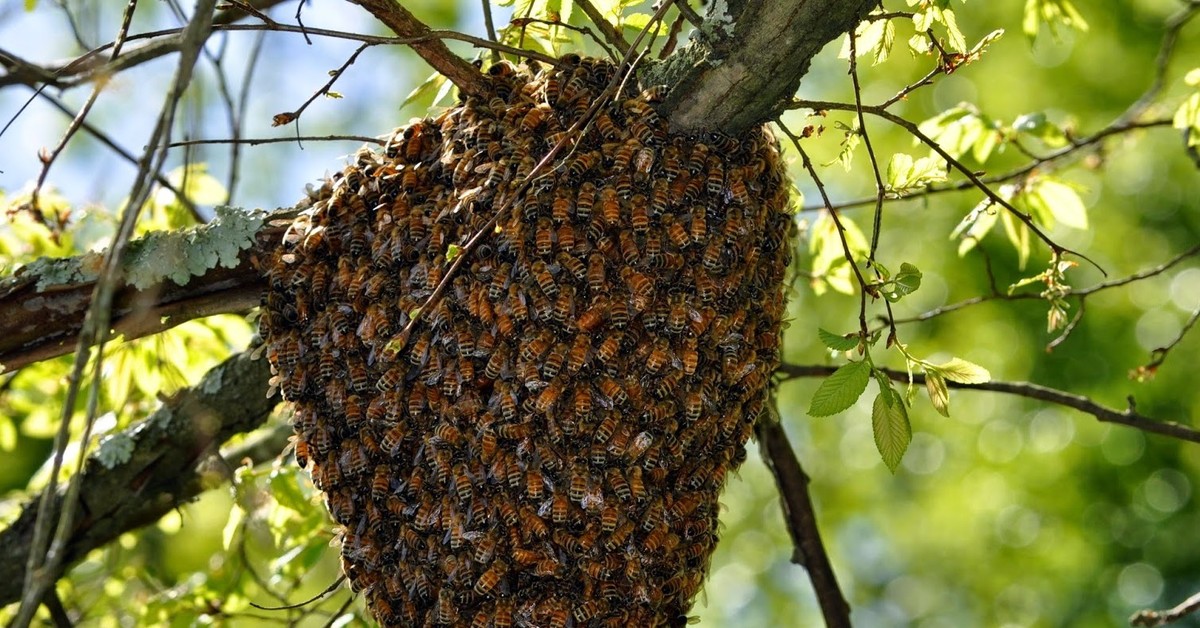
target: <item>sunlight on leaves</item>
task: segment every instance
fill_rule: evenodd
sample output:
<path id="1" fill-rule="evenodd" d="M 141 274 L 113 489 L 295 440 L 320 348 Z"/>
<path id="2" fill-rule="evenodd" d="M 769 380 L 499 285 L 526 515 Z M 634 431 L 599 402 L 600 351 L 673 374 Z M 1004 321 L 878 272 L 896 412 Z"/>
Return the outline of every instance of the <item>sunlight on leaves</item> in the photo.
<path id="1" fill-rule="evenodd" d="M 1037 37 L 1043 23 L 1047 26 L 1053 38 L 1059 39 L 1059 27 L 1087 32 L 1088 28 L 1088 23 L 1069 0 L 1026 0 L 1022 25 L 1025 35 L 1031 40 Z"/>
<path id="2" fill-rule="evenodd" d="M 872 404 L 872 422 L 874 438 L 877 448 L 889 470 L 894 474 L 912 439 L 911 427 L 904 401 L 898 392 L 893 387 L 889 386 L 880 390 Z"/>
<path id="3" fill-rule="evenodd" d="M 849 362 L 838 369 L 822 382 L 812 398 L 808 414 L 815 417 L 829 416 L 846 410 L 856 402 L 865 390 L 871 374 L 871 368 L 867 360 Z"/>

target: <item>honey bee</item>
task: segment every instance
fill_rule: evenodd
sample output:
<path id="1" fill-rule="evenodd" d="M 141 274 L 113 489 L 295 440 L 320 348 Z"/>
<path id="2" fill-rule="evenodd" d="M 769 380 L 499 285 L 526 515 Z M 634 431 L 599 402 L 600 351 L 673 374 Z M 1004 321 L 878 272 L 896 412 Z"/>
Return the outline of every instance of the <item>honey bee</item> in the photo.
<path id="1" fill-rule="evenodd" d="M 642 545 L 644 551 L 648 554 L 658 554 L 663 548 L 666 542 L 667 534 L 663 528 L 652 530 L 643 540 Z"/>
<path id="2" fill-rule="evenodd" d="M 504 312 L 497 312 L 496 317 L 496 324 L 497 330 L 502 337 L 509 337 L 513 335 L 515 331 L 515 325 L 512 317 Z"/>
<path id="3" fill-rule="evenodd" d="M 569 505 L 568 495 L 559 491 L 554 494 L 551 507 L 551 520 L 557 525 L 562 525 L 568 521 L 570 503 Z"/>
<path id="4" fill-rule="evenodd" d="M 538 260 L 533 263 L 530 269 L 535 280 L 545 295 L 552 298 L 558 294 L 558 286 L 545 261 Z"/>
<path id="5" fill-rule="evenodd" d="M 491 594 L 496 588 L 507 573 L 508 569 L 507 563 L 498 560 L 493 563 L 479 578 L 474 585 L 473 589 L 476 594 L 482 596 Z"/>
<path id="6" fill-rule="evenodd" d="M 632 521 L 625 519 L 614 531 L 604 543 L 605 550 L 612 553 L 625 544 L 632 534 L 635 526 Z"/>
<path id="7" fill-rule="evenodd" d="M 617 224 L 620 220 L 620 204 L 618 198 L 618 189 L 606 187 L 600 191 L 600 206 L 602 219 L 607 225 L 612 226 Z"/>
<path id="8" fill-rule="evenodd" d="M 572 161 L 568 167 L 566 172 L 567 176 L 574 180 L 578 180 L 595 167 L 600 162 L 601 156 L 599 152 L 595 151 L 580 152 Z"/>
<path id="9" fill-rule="evenodd" d="M 647 146 L 643 146 L 637 151 L 633 157 L 634 175 L 635 180 L 644 182 L 648 179 L 655 162 L 655 153 L 654 149 Z"/>
<path id="10" fill-rule="evenodd" d="M 342 450 L 339 462 L 341 471 L 344 476 L 356 476 L 364 473 L 368 470 L 369 461 L 358 439 L 351 438 L 342 443 Z"/>
<path id="11" fill-rule="evenodd" d="M 659 339 L 654 345 L 653 349 L 647 358 L 645 363 L 646 371 L 654 375 L 669 361 L 667 342 L 663 339 Z"/>
<path id="12" fill-rule="evenodd" d="M 615 332 L 606 336 L 597 349 L 597 356 L 602 363 L 612 363 L 620 351 L 621 342 L 623 337 L 623 332 Z"/>
<path id="13" fill-rule="evenodd" d="M 619 196 L 625 199 L 629 199 L 633 192 L 633 181 L 628 173 L 620 173 L 614 182 L 614 188 Z"/>
<path id="14" fill-rule="evenodd" d="M 454 467 L 452 472 L 455 490 L 461 502 L 468 502 L 472 499 L 473 491 L 472 483 L 466 465 L 462 463 L 458 463 Z"/>
<path id="15" fill-rule="evenodd" d="M 496 601 L 493 619 L 493 624 L 494 628 L 511 628 L 513 613 L 513 600 L 510 598 L 501 598 Z"/>
<path id="16" fill-rule="evenodd" d="M 595 185 L 591 181 L 580 184 L 576 199 L 575 210 L 577 218 L 584 221 L 589 220 L 591 216 L 591 212 L 595 201 L 596 191 Z"/>
<path id="17" fill-rule="evenodd" d="M 570 350 L 567 356 L 567 371 L 572 374 L 576 373 L 586 364 L 589 352 L 591 347 L 589 338 L 585 335 L 581 334 L 575 337 Z M 584 329 L 582 316 L 579 323 L 579 328 Z"/>
<path id="18" fill-rule="evenodd" d="M 534 511 L 530 506 L 524 506 L 520 512 L 520 522 L 523 532 L 533 538 L 543 538 L 549 535 L 549 528 L 541 518 Z"/>
<path id="19" fill-rule="evenodd" d="M 618 299 L 610 304 L 607 318 L 616 329 L 624 329 L 629 321 L 629 312 L 627 302 L 623 299 Z"/>
<path id="20" fill-rule="evenodd" d="M 440 442 L 452 446 L 456 446 L 461 443 L 461 434 L 457 427 L 443 419 L 434 429 L 433 434 L 434 442 Z"/>
<path id="21" fill-rule="evenodd" d="M 649 144 L 656 141 L 656 132 L 654 127 L 643 120 L 635 120 L 631 125 L 631 133 L 639 144 Z"/>
<path id="22" fill-rule="evenodd" d="M 334 519 L 340 523 L 347 523 L 353 518 L 355 510 L 354 506 L 354 502 L 348 492 L 340 491 L 334 492 L 327 492 L 326 497 L 327 507 Z"/>
<path id="23" fill-rule="evenodd" d="M 603 419 L 594 432 L 593 439 L 595 443 L 602 444 L 607 443 L 616 429 L 618 422 L 617 416 L 610 413 Z M 612 381 L 610 378 L 608 381 Z"/>
<path id="24" fill-rule="evenodd" d="M 294 452 L 294 457 L 298 466 L 302 469 L 307 468 L 310 454 L 309 449 L 308 442 L 296 436 L 289 437 L 292 441 Z"/>
<path id="25" fill-rule="evenodd" d="M 543 498 L 544 484 L 543 476 L 540 471 L 531 467 L 525 471 L 525 479 L 526 495 L 533 500 L 539 500 Z"/>
<path id="26" fill-rule="evenodd" d="M 610 487 L 622 501 L 629 501 L 632 497 L 631 489 L 624 476 L 620 471 L 614 468 L 609 470 L 608 477 Z"/>
<path id="27" fill-rule="evenodd" d="M 566 188 L 560 188 L 556 194 L 555 198 L 551 206 L 552 210 L 551 217 L 555 223 L 560 224 L 570 220 L 573 206 L 573 197 Z"/>
<path id="28" fill-rule="evenodd" d="M 647 495 L 642 475 L 642 468 L 637 465 L 629 469 L 627 480 L 633 498 L 640 503 L 646 501 Z"/>
<path id="29" fill-rule="evenodd" d="M 559 343 L 551 351 L 543 362 L 542 367 L 542 376 L 549 380 L 553 380 L 560 371 L 568 354 L 569 349 L 565 343 Z"/>
<path id="30" fill-rule="evenodd" d="M 694 345 L 694 336 L 686 345 L 680 348 L 679 355 L 684 374 L 689 376 L 695 373 L 698 365 L 699 355 Z"/>
<path id="31" fill-rule="evenodd" d="M 615 457 L 619 458 L 624 456 L 628 448 L 630 437 L 630 431 L 629 426 L 623 424 L 615 433 L 608 443 L 608 451 Z"/>
<path id="32" fill-rule="evenodd" d="M 525 115 L 522 122 L 522 128 L 527 132 L 531 132 L 542 126 L 545 121 L 553 115 L 553 111 L 550 105 L 546 104 L 539 104 L 529 109 Z"/>
<path id="33" fill-rule="evenodd" d="M 696 421 L 700 416 L 703 405 L 703 396 L 701 392 L 697 390 L 693 390 L 687 394 L 684 406 L 684 410 L 685 418 L 689 421 Z"/>
<path id="34" fill-rule="evenodd" d="M 571 252 L 576 248 L 577 242 L 574 227 L 569 223 L 563 223 L 558 227 L 557 232 L 558 248 L 563 254 L 567 254 Z"/>
<path id="35" fill-rule="evenodd" d="M 640 311 L 644 311 L 654 293 L 654 287 L 650 279 L 640 272 L 635 271 L 628 267 L 622 269 L 622 275 L 632 294 L 636 308 Z M 641 307 L 636 306 L 641 303 Z"/>
<path id="36" fill-rule="evenodd" d="M 549 413 L 550 409 L 555 405 L 562 394 L 564 385 L 563 380 L 556 378 L 549 383 L 539 394 L 535 403 L 536 410 L 544 414 Z"/>
<path id="37" fill-rule="evenodd" d="M 579 281 L 584 281 L 587 277 L 587 266 L 578 258 L 568 253 L 564 250 L 557 258 L 559 264 Z M 563 240 L 560 233 L 560 243 Z"/>
<path id="38" fill-rule="evenodd" d="M 696 284 L 697 290 L 703 302 L 708 303 L 713 302 L 716 296 L 716 286 L 712 279 L 705 273 L 697 271 L 694 275 L 694 280 Z"/>
<path id="39" fill-rule="evenodd" d="M 616 172 L 624 171 L 628 168 L 640 146 L 638 142 L 632 138 L 620 145 L 613 157 L 613 170 Z"/>
<path id="40" fill-rule="evenodd" d="M 375 468 L 371 486 L 371 491 L 372 497 L 376 500 L 381 501 L 385 500 L 390 493 L 391 489 L 390 476 L 390 468 L 385 465 L 379 465 Z"/>
<path id="41" fill-rule="evenodd" d="M 608 114 L 601 110 L 593 121 L 596 127 L 605 138 L 612 139 L 618 138 L 621 134 L 619 129 Z"/>
<path id="42" fill-rule="evenodd" d="M 553 238 L 554 230 L 550 219 L 546 218 L 539 218 L 537 224 L 535 231 L 535 250 L 538 255 L 544 257 L 550 255 L 553 247 Z"/>
<path id="43" fill-rule="evenodd" d="M 602 510 L 601 517 L 601 530 L 607 534 L 614 531 L 619 521 L 619 511 L 614 505 L 609 505 Z"/>

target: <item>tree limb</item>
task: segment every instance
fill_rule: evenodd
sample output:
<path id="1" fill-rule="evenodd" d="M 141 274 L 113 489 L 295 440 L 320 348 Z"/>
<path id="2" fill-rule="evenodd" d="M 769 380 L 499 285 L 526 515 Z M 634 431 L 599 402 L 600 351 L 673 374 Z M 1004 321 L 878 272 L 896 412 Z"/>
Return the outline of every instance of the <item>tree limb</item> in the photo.
<path id="1" fill-rule="evenodd" d="M 82 478 L 80 510 L 66 549 L 64 566 L 73 564 L 94 549 L 104 546 L 121 534 L 153 522 L 211 487 L 202 478 L 201 467 L 220 445 L 234 435 L 260 427 L 280 400 L 278 395 L 264 396 L 270 374 L 266 359 L 252 359 L 248 353 L 238 354 L 209 371 L 197 385 L 176 394 L 144 421 L 111 438 L 88 462 Z M 26 504 L 18 518 L 0 534 L 0 592 L 0 606 L 19 600 L 37 512 L 37 499 Z M 56 516 L 62 501 L 61 493 L 53 499 L 50 516 Z M 129 446 L 128 455 L 116 456 L 123 446 Z M 269 450 L 251 449 L 249 455 Z"/>
<path id="2" fill-rule="evenodd" d="M 709 15 L 704 24 L 710 28 L 703 37 L 696 37 L 650 77 L 652 82 L 670 84 L 672 88 L 662 107 L 675 129 L 683 130 L 706 129 L 734 134 L 773 118 L 784 108 L 808 70 L 813 57 L 827 44 L 854 27 L 878 4 L 878 0 L 777 0 L 772 2 L 747 3 L 738 15 Z M 725 36 L 718 30 L 731 27 L 733 32 Z M 723 2 L 714 2 L 712 8 L 731 6 Z"/>
<path id="3" fill-rule="evenodd" d="M 755 431 L 764 461 L 775 478 L 780 495 L 785 522 L 795 549 L 792 562 L 804 566 L 808 572 L 827 627 L 832 628 L 848 628 L 851 624 L 849 616 L 850 608 L 839 586 L 819 533 L 814 506 L 808 492 L 809 478 L 803 470 L 777 417 L 765 412 L 756 423 Z"/>
<path id="4" fill-rule="evenodd" d="M 1128 399 L 1129 407 L 1124 412 L 1100 404 L 1085 396 L 1067 392 L 1027 382 L 992 381 L 980 384 L 963 384 L 947 380 L 946 384 L 950 388 L 999 392 L 1043 401 L 1075 409 L 1091 415 L 1101 422 L 1115 423 L 1145 431 L 1200 444 L 1200 431 L 1179 423 L 1159 420 L 1138 413 L 1132 396 Z M 837 367 L 832 366 L 799 365 L 783 364 L 777 371 L 787 378 L 824 377 L 833 373 Z M 879 369 L 892 380 L 907 382 L 910 378 L 908 372 L 889 369 Z M 925 375 L 913 373 L 912 381 L 917 384 L 925 384 Z"/>
<path id="5" fill-rule="evenodd" d="M 291 216 L 285 212 L 277 212 L 282 221 L 268 218 L 255 236 L 255 246 L 240 253 L 238 266 L 231 268 L 215 268 L 181 286 L 168 279 L 143 291 L 126 284 L 118 287 L 112 303 L 112 328 L 129 340 L 161 332 L 193 319 L 225 313 L 245 312 L 259 304 L 265 283 L 253 263 L 254 257 L 265 255 L 276 246 Z M 90 306 L 95 282 L 94 277 L 67 282 L 50 281 L 53 285 L 43 289 L 38 286 L 64 267 L 84 267 L 93 256 L 84 255 L 60 260 L 36 268 L 26 267 L 0 283 L 0 364 L 6 372 L 40 361 L 73 352 L 87 311 Z"/>
<path id="6" fill-rule="evenodd" d="M 473 64 L 451 52 L 440 39 L 430 37 L 410 44 L 411 48 L 437 71 L 446 77 L 463 92 L 469 94 L 479 94 L 485 92 L 485 81 L 483 76 Z M 394 0 L 348 0 L 361 6 L 371 13 L 374 17 L 401 37 L 427 37 L 431 32 L 429 28 Z"/>
<path id="7" fill-rule="evenodd" d="M 1130 624 L 1134 626 L 1143 626 L 1154 627 L 1161 626 L 1178 621 L 1200 610 L 1200 593 L 1197 593 L 1173 608 L 1161 611 L 1149 610 L 1141 610 L 1130 619 Z"/>

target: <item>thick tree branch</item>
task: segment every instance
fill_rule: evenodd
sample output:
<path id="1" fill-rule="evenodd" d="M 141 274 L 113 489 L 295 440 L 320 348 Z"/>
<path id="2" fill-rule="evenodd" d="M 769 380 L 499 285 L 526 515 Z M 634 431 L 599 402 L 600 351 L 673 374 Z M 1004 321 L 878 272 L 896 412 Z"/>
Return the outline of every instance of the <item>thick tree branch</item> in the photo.
<path id="1" fill-rule="evenodd" d="M 103 546 L 123 533 L 154 522 L 208 488 L 199 469 L 229 437 L 255 429 L 262 424 L 279 401 L 279 396 L 264 396 L 270 374 L 268 362 L 243 353 L 234 356 L 208 372 L 196 386 L 176 394 L 146 420 L 111 438 L 88 463 L 82 478 L 80 509 L 72 530 L 63 565 L 72 565 L 92 550 Z M 0 606 L 19 600 L 37 512 L 37 499 L 25 505 L 19 517 L 0 534 L 0 594 Z M 54 498 L 51 515 L 56 517 L 62 501 L 61 494 Z M 249 449 L 237 458 L 267 450 Z M 127 447 L 127 455 L 118 454 Z"/>
<path id="2" fill-rule="evenodd" d="M 1121 411 L 1100 404 L 1085 396 L 1067 392 L 1027 382 L 992 381 L 980 384 L 964 384 L 946 381 L 949 388 L 999 392 L 1043 401 L 1075 409 L 1091 415 L 1101 422 L 1115 423 L 1145 431 L 1200 444 L 1200 431 L 1179 423 L 1160 420 L 1138 413 L 1132 396 L 1128 399 L 1129 405 L 1128 409 Z M 784 364 L 777 371 L 787 378 L 826 377 L 836 370 L 837 366 L 792 365 Z M 907 372 L 890 369 L 881 369 L 891 380 L 907 382 L 910 376 Z M 913 374 L 912 381 L 917 384 L 924 384 L 926 378 L 921 374 Z"/>
<path id="3" fill-rule="evenodd" d="M 795 549 L 792 562 L 803 566 L 807 569 L 827 627 L 839 628 L 851 626 L 849 615 L 850 608 L 841 591 L 819 533 L 814 506 L 808 492 L 809 478 L 803 470 L 777 417 L 764 413 L 756 423 L 755 430 L 764 461 L 774 476 L 780 495 L 785 522 Z"/>
<path id="4" fill-rule="evenodd" d="M 662 108 L 676 129 L 702 129 L 736 133 L 776 117 L 796 91 L 813 58 L 826 44 L 852 29 L 878 4 L 878 0 L 777 0 L 772 2 L 747 3 L 736 19 L 727 15 L 710 15 L 705 22 L 709 29 L 702 38 L 696 38 L 664 64 L 664 69 L 654 75 L 652 82 L 671 84 L 672 88 Z M 732 24 L 732 33 L 727 36 L 717 31 Z M 719 1 L 713 7 L 731 6 Z"/>
<path id="5" fill-rule="evenodd" d="M 451 52 L 440 39 L 429 37 L 430 29 L 394 0 L 348 0 L 363 7 L 382 23 L 402 37 L 419 37 L 423 39 L 411 44 L 412 49 L 436 70 L 446 77 L 464 93 L 473 94 L 483 93 L 485 89 L 485 78 L 473 64 Z"/>
<path id="6" fill-rule="evenodd" d="M 215 268 L 181 286 L 169 279 L 142 291 L 127 284 L 117 287 L 112 304 L 112 328 L 129 340 L 161 332 L 193 319 L 224 313 L 244 312 L 258 305 L 266 284 L 253 263 L 254 257 L 266 255 L 278 242 L 291 215 L 280 211 L 283 221 L 267 219 L 255 237 L 255 246 L 242 252 L 235 268 Z M 89 263 L 90 255 L 59 260 L 33 269 L 26 267 L 10 278 L 0 281 L 0 364 L 7 373 L 33 363 L 73 352 L 87 311 L 91 303 L 95 280 L 91 278 L 66 282 L 47 280 L 65 267 L 80 268 Z M 39 290 L 41 282 L 54 284 Z"/>

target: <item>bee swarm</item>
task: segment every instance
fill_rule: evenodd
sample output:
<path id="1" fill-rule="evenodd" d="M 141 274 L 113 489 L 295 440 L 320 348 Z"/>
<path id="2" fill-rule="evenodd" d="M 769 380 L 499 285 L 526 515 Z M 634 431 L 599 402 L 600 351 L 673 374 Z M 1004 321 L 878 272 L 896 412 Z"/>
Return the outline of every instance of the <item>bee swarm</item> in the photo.
<path id="1" fill-rule="evenodd" d="M 382 152 L 360 151 L 349 166 L 326 183 L 263 269 L 270 282 L 261 322 L 276 380 L 295 408 L 296 458 L 310 473 L 342 531 L 343 566 L 355 590 L 364 592 L 373 615 L 383 625 L 557 626 L 682 626 L 717 542 L 718 498 L 728 471 L 739 466 L 778 356 L 790 219 L 778 145 L 764 128 L 742 137 L 672 135 L 653 108 L 662 90 L 627 88 L 602 108 L 573 149 L 563 150 L 546 174 L 521 189 L 535 165 L 584 113 L 617 72 L 609 62 L 567 56 L 562 67 L 537 73 L 504 62 L 490 68 L 492 92 L 401 130 Z M 451 277 L 442 299 L 426 304 L 460 247 L 485 228 L 489 233 Z M 400 333 L 417 316 L 411 336 Z"/>

